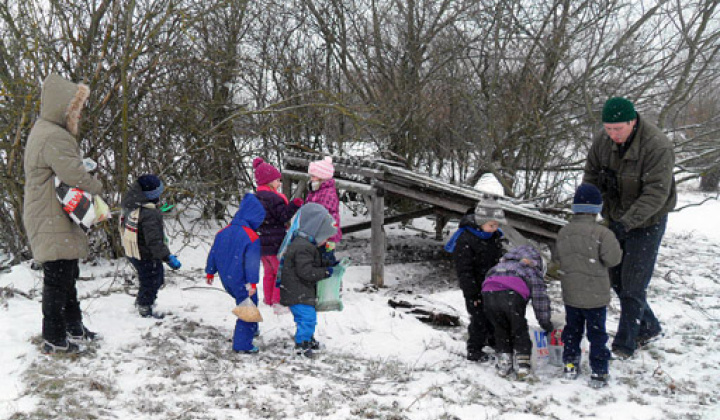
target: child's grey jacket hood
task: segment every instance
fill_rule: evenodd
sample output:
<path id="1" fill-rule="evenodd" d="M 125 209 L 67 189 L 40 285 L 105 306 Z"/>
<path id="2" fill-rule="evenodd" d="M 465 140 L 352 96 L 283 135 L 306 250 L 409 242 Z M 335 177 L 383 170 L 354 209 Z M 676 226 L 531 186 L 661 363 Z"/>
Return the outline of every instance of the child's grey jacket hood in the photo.
<path id="1" fill-rule="evenodd" d="M 299 222 L 298 231 L 313 238 L 316 244 L 321 244 L 334 235 L 337 231 L 337 227 L 335 221 L 326 208 L 319 204 L 315 203 L 307 203 L 300 208 L 296 217 L 299 217 Z"/>

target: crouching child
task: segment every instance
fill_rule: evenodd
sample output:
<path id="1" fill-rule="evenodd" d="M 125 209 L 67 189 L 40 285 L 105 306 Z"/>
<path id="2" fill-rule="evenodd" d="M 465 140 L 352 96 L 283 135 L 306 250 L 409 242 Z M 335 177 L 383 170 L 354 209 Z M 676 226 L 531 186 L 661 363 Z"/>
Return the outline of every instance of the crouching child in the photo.
<path id="1" fill-rule="evenodd" d="M 485 313 L 495 329 L 495 346 L 498 357 L 496 368 L 500 376 L 508 376 L 514 369 L 519 380 L 529 375 L 531 371 L 531 354 L 532 348 L 527 321 L 525 316 L 527 303 L 531 298 L 537 320 L 546 332 L 553 331 L 550 303 L 544 282 L 544 264 L 540 253 L 530 245 L 524 245 L 513 249 L 504 255 L 498 264 L 489 270 L 482 288 Z M 513 367 L 513 353 L 516 368 Z"/>
<path id="2" fill-rule="evenodd" d="M 262 204 L 255 195 L 248 193 L 243 197 L 239 208 L 230 224 L 217 233 L 212 247 L 209 253 L 205 270 L 207 283 L 212 285 L 215 273 L 219 273 L 224 289 L 235 299 L 236 305 L 250 297 L 254 304 L 258 305 L 257 288 L 261 259 L 261 244 L 256 230 L 260 227 L 265 217 L 265 210 Z M 240 353 L 258 353 L 259 349 L 253 345 L 253 339 L 258 329 L 258 322 L 247 322 L 237 318 L 233 339 L 233 351 Z"/>
<path id="3" fill-rule="evenodd" d="M 296 354 L 311 358 L 314 350 L 318 350 L 320 346 L 314 336 L 317 320 L 316 304 L 317 300 L 317 284 L 320 280 L 330 277 L 333 272 L 333 266 L 326 260 L 322 259 L 322 251 L 328 239 L 336 233 L 337 229 L 334 219 L 324 207 L 315 203 L 307 203 L 298 211 L 299 223 L 297 230 L 293 233 L 293 237 L 283 256 L 280 264 L 281 276 L 281 304 L 289 307 L 293 315 L 296 325 L 295 344 Z"/>

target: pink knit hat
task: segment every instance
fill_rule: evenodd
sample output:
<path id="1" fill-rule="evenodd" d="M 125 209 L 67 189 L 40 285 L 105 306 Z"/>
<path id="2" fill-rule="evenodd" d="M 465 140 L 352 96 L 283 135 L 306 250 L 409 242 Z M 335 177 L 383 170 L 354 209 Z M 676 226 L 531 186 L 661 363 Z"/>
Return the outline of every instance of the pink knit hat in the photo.
<path id="1" fill-rule="evenodd" d="M 258 157 L 253 160 L 254 175 L 256 182 L 258 186 L 263 185 L 269 184 L 271 182 L 281 178 L 281 174 L 280 171 L 270 164 L 265 162 L 262 158 Z"/>
<path id="2" fill-rule="evenodd" d="M 329 155 L 322 160 L 316 161 L 310 163 L 308 171 L 309 175 L 325 180 L 333 178 L 334 172 L 334 167 L 332 163 L 332 159 Z"/>

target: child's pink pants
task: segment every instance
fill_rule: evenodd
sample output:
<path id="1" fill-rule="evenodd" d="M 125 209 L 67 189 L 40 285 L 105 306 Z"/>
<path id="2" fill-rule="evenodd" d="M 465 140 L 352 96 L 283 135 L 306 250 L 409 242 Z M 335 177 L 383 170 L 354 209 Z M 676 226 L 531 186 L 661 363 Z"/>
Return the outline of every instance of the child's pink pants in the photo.
<path id="1" fill-rule="evenodd" d="M 263 282 L 263 293 L 264 291 L 263 300 L 266 305 L 273 305 L 280 302 L 280 289 L 275 286 L 276 282 L 279 263 L 277 256 L 273 255 L 266 256 L 262 256 L 261 259 L 264 271 Z"/>

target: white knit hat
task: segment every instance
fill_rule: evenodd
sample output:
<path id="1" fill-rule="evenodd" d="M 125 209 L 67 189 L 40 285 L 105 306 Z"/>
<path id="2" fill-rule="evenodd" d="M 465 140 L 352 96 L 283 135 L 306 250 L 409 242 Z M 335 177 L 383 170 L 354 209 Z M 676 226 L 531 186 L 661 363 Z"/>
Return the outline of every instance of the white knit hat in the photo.
<path id="1" fill-rule="evenodd" d="M 309 175 L 325 180 L 333 178 L 334 172 L 334 167 L 332 163 L 332 159 L 329 155 L 322 160 L 310 162 L 308 171 Z"/>

